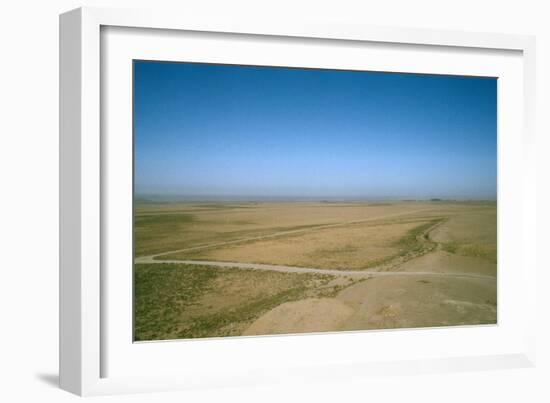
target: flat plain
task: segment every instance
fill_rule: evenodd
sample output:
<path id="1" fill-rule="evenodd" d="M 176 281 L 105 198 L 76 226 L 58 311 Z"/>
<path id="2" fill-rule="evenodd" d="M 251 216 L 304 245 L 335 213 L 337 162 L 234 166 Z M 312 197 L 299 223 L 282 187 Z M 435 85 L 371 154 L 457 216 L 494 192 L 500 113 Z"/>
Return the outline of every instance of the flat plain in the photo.
<path id="1" fill-rule="evenodd" d="M 201 202 L 171 203 L 137 202 L 134 214 L 134 238 L 135 256 L 134 279 L 135 341 L 248 335 L 485 324 L 495 324 L 497 320 L 497 238 L 496 202 L 419 201 L 357 202 L 290 202 Z"/>

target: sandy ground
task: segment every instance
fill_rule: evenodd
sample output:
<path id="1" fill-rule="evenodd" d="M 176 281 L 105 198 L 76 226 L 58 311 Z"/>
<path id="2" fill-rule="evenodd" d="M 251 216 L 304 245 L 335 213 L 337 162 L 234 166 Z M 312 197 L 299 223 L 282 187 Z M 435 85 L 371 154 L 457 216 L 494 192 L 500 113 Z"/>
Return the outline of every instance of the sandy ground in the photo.
<path id="1" fill-rule="evenodd" d="M 279 205 L 225 211 L 209 210 L 199 216 L 201 221 L 209 217 L 219 230 L 225 226 L 212 218 L 219 214 L 234 215 L 236 219 L 227 221 L 227 228 L 255 226 L 254 222 L 264 221 L 270 224 L 305 225 L 309 227 L 255 234 L 217 242 L 194 245 L 184 248 L 138 257 L 135 263 L 178 263 L 216 267 L 238 267 L 242 269 L 276 271 L 288 273 L 314 273 L 341 277 L 345 276 L 364 279 L 343 289 L 331 298 L 309 298 L 283 303 L 260 315 L 246 327 L 243 334 L 252 335 L 395 328 L 409 328 L 457 325 L 496 324 L 497 317 L 496 206 L 457 204 L 357 206 L 317 206 L 299 204 L 295 209 Z M 411 255 L 395 255 L 400 237 L 420 224 L 437 222 L 415 238 L 431 247 Z"/>
<path id="2" fill-rule="evenodd" d="M 243 335 L 274 334 L 283 333 L 323 332 L 341 328 L 350 317 L 354 315 L 355 310 L 347 304 L 340 301 L 338 299 L 328 298 L 319 299 L 315 298 L 311 298 L 294 302 L 283 303 L 262 316 L 243 332 Z"/>
<path id="3" fill-rule="evenodd" d="M 260 317 L 246 330 L 244 334 L 254 334 L 291 333 L 335 330 L 358 330 L 459 325 L 492 324 L 496 323 L 496 281 L 490 279 L 460 278 L 440 276 L 389 276 L 373 278 L 354 285 L 340 292 L 335 298 L 324 301 L 310 299 L 283 304 Z"/>
<path id="4" fill-rule="evenodd" d="M 333 323 L 329 330 L 356 330 L 485 324 L 495 324 L 497 320 L 497 264 L 487 259 L 445 252 L 439 243 L 435 251 L 410 260 L 398 266 L 395 270 L 404 273 L 415 273 L 419 276 L 403 276 L 374 277 L 343 290 L 330 302 L 323 304 L 324 310 L 315 309 L 315 302 L 311 301 L 306 304 L 302 301 L 285 304 L 284 310 L 274 309 L 261 317 L 247 329 L 246 334 L 290 333 L 314 331 L 316 323 Z M 496 215 L 474 215 L 452 219 L 430 232 L 429 237 L 435 241 L 481 242 L 495 245 Z M 451 276 L 458 273 L 466 273 L 488 277 L 471 278 Z M 422 275 L 418 272 L 432 272 L 442 274 L 438 276 Z M 284 316 L 292 312 L 292 323 L 288 323 Z M 472 228 L 480 229 L 472 234 Z M 325 327 L 316 330 L 323 331 Z"/>
<path id="5" fill-rule="evenodd" d="M 496 277 L 497 267 L 496 263 L 493 263 L 486 260 L 467 256 L 461 256 L 440 250 L 430 253 L 404 263 L 398 269 L 399 271 L 410 272 L 431 271 L 441 273 L 466 273 L 484 275 Z"/>
<path id="6" fill-rule="evenodd" d="M 341 325 L 342 330 L 372 329 L 454 325 L 492 323 L 496 323 L 496 282 L 492 280 L 478 279 L 453 278 L 443 277 L 399 277 L 375 278 L 350 287 L 339 294 L 336 299 L 346 304 L 354 309 L 354 313 L 346 322 Z"/>

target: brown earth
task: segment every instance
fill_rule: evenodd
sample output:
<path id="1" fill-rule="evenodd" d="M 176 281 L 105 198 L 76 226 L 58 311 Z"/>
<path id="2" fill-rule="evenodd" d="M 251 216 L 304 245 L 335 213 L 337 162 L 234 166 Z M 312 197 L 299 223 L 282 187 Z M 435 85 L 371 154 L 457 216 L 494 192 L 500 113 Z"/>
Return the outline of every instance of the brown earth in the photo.
<path id="1" fill-rule="evenodd" d="M 178 270 L 205 260 L 202 270 L 219 270 L 205 263 L 232 262 L 240 269 L 227 267 L 183 313 L 187 329 L 199 328 L 193 318 L 202 318 L 202 332 L 195 334 L 186 330 L 185 337 L 209 337 L 219 335 L 250 335 L 484 324 L 495 324 L 497 320 L 497 288 L 496 203 L 392 203 L 266 203 L 235 205 L 182 205 L 143 207 L 137 213 L 142 217 L 141 238 L 137 239 L 138 262 L 149 265 L 172 264 L 187 260 Z M 303 276 L 309 268 L 315 268 L 310 276 L 326 276 L 321 280 L 309 280 L 298 288 L 292 276 Z M 270 265 L 290 278 L 252 274 L 256 263 L 269 273 Z M 188 218 L 176 224 L 168 217 L 180 214 Z M 368 278 L 371 270 L 392 275 Z M 271 296 L 271 290 L 278 296 L 265 303 L 263 295 Z M 364 275 L 353 275 L 354 271 L 368 270 Z M 247 281 L 247 271 L 257 283 Z M 285 295 L 292 283 L 292 296 Z M 232 276 L 232 270 L 238 270 L 238 276 Z M 224 325 L 217 326 L 213 319 Z"/>

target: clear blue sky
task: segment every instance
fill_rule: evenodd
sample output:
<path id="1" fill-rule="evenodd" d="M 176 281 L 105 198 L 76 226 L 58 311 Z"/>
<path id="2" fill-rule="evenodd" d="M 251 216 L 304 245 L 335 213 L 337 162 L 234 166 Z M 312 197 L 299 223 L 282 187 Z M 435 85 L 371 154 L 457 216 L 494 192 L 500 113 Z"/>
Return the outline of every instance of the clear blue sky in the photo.
<path id="1" fill-rule="evenodd" d="M 165 195 L 213 198 L 425 198 L 495 199 L 496 195 L 497 79 L 489 78 L 344 71 L 135 61 L 134 67 L 135 195 Z"/>

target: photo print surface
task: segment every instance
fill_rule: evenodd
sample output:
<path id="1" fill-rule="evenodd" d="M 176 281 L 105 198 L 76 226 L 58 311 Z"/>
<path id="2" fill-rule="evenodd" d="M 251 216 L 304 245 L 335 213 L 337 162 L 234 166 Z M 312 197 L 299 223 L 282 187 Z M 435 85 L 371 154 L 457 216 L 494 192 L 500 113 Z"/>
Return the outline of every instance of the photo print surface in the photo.
<path id="1" fill-rule="evenodd" d="M 497 323 L 497 78 L 295 68 L 144 61 L 133 61 L 134 200 L 133 223 L 134 260 L 134 341 L 140 341 L 490 324 Z"/>

